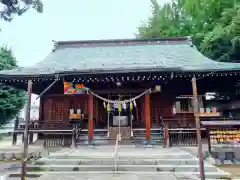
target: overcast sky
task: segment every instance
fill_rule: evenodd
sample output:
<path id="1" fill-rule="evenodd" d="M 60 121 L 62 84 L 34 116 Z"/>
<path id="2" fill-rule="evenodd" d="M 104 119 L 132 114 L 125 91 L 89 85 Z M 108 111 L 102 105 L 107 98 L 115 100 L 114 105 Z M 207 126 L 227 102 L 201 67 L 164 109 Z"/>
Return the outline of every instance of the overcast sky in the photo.
<path id="1" fill-rule="evenodd" d="M 48 55 L 52 48 L 52 40 L 78 40 L 107 39 L 130 38 L 134 38 L 134 33 L 137 33 L 137 28 L 142 21 L 146 20 L 150 13 L 150 0 L 70 0 L 66 1 L 60 0 L 43 0 L 44 4 L 44 14 L 39 14 L 32 10 L 28 11 L 27 13 L 20 17 L 15 18 L 12 22 L 8 23 L 4 22 L 0 22 L 0 26 L 2 30 L 0 33 L 0 44 L 5 44 L 12 48 L 20 66 L 30 66 L 43 59 Z M 158 0 L 162 3 L 171 0 Z"/>

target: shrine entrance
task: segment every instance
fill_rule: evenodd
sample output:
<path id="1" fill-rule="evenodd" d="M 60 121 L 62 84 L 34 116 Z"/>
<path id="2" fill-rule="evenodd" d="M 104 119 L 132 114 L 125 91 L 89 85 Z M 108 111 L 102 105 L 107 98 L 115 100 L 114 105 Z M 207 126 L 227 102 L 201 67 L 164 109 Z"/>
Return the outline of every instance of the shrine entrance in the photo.
<path id="1" fill-rule="evenodd" d="M 114 104 L 110 105 L 110 109 L 108 109 L 108 137 L 110 138 L 114 138 L 118 135 L 116 134 L 121 134 L 121 137 L 124 138 L 130 138 L 132 135 L 132 123 L 134 116 L 132 112 L 133 108 L 133 103 L 125 104 L 126 103 L 120 104 L 116 102 L 120 101 L 123 101 L 127 99 L 132 98 L 128 95 L 111 95 L 109 98 L 115 102 Z"/>
<path id="2" fill-rule="evenodd" d="M 88 92 L 94 96 L 102 101 L 105 112 L 106 110 L 107 116 L 107 137 L 111 139 L 115 139 L 119 133 L 121 136 L 121 138 L 126 139 L 133 137 L 133 123 L 137 118 L 137 110 L 136 112 L 137 106 L 136 101 L 141 97 L 151 92 L 151 89 L 147 89 L 149 90 L 146 90 L 140 94 L 136 95 L 137 94 L 131 95 L 131 93 L 117 94 L 118 93 L 112 94 L 108 94 L 107 96 L 103 97 L 97 94 L 90 90 Z"/>

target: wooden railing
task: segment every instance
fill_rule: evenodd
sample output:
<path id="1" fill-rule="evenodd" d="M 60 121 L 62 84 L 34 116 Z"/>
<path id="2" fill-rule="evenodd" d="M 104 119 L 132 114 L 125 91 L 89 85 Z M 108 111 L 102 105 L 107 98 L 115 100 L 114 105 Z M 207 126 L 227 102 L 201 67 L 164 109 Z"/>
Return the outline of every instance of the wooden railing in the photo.
<path id="1" fill-rule="evenodd" d="M 45 120 L 43 121 L 31 121 L 29 124 L 29 130 L 39 131 L 52 131 L 56 130 L 61 131 L 68 131 L 72 130 L 72 126 L 70 122 L 67 120 L 63 120 L 51 121 Z M 19 122 L 15 122 L 15 130 L 18 131 L 24 130 L 25 126 L 25 124 L 24 122 L 20 123 Z"/>
<path id="2" fill-rule="evenodd" d="M 62 132 L 57 132 L 53 130 L 50 132 L 44 133 L 44 146 L 47 147 L 68 147 L 73 146 L 71 147 L 76 148 L 77 146 L 77 142 L 80 137 L 81 129 L 81 125 L 79 124 L 71 124 L 70 123 L 71 127 L 70 131 L 67 130 Z"/>
<path id="3" fill-rule="evenodd" d="M 165 138 L 166 148 L 168 146 L 197 146 L 197 142 L 196 129 L 194 128 L 168 128 L 166 129 L 165 127 L 165 136 L 166 140 Z M 202 128 L 201 131 L 202 136 L 204 136 L 204 133 L 206 133 L 206 129 Z"/>
<path id="4" fill-rule="evenodd" d="M 71 134 L 67 133 L 69 134 L 63 133 L 65 134 L 60 133 L 56 134 L 57 133 L 45 133 L 44 136 L 44 146 L 45 148 L 56 147 L 70 147 L 72 143 L 72 138 Z"/>

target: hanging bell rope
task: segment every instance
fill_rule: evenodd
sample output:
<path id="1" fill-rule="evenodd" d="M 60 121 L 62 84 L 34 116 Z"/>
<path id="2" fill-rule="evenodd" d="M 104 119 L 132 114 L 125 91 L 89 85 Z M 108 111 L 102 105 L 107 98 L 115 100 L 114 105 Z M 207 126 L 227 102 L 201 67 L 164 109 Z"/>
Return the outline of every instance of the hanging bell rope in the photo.
<path id="1" fill-rule="evenodd" d="M 130 99 L 121 101 L 117 100 L 110 100 L 98 95 L 98 94 L 95 93 L 90 90 L 87 91 L 92 94 L 94 96 L 98 98 L 107 103 L 115 104 L 114 103 L 120 104 L 124 104 L 124 103 L 126 104 L 132 102 L 133 102 L 141 97 L 146 94 L 151 92 L 151 88 L 145 91 L 139 95 L 135 97 L 131 98 Z"/>

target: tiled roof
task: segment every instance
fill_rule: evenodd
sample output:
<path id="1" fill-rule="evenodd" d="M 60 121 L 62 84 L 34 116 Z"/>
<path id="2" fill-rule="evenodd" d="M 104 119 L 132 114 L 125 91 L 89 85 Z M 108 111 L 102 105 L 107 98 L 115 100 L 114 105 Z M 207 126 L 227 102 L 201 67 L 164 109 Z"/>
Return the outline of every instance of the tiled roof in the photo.
<path id="1" fill-rule="evenodd" d="M 227 71 L 240 70 L 240 64 L 234 63 L 226 63 L 213 61 L 202 55 L 191 43 L 191 41 L 186 38 L 171 39 L 134 40 L 122 40 L 90 41 L 68 41 L 55 43 L 55 49 L 42 61 L 30 68 L 23 68 L 12 70 L 8 70 L 0 72 L 0 75 L 22 75 L 26 76 L 30 75 L 35 76 L 52 74 L 77 72 L 78 73 L 103 73 L 118 72 L 155 71 Z"/>

